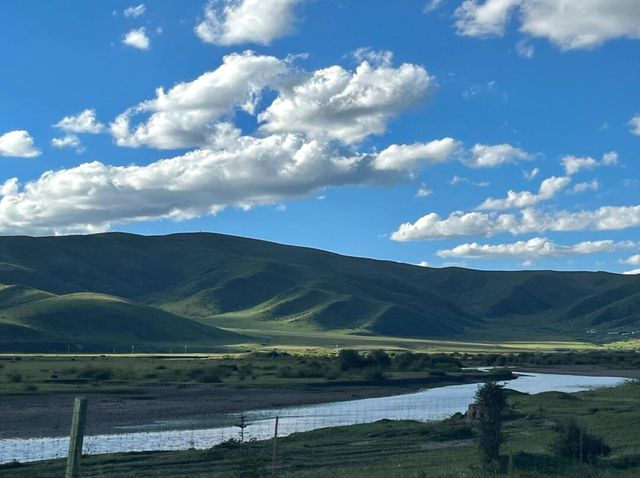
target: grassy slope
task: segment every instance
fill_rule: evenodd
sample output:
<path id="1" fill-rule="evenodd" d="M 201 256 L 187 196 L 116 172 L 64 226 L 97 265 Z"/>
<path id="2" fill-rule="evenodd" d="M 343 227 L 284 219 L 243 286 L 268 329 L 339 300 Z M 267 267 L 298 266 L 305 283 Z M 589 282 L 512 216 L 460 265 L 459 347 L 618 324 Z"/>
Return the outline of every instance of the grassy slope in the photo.
<path id="1" fill-rule="evenodd" d="M 584 328 L 595 327 L 603 331 L 640 328 L 640 278 L 606 273 L 565 273 L 545 271 L 491 272 L 454 268 L 432 269 L 391 262 L 347 257 L 322 251 L 216 234 L 183 234 L 149 237 L 115 233 L 98 235 L 40 238 L 18 237 L 0 237 L 0 283 L 20 285 L 57 295 L 90 292 L 120 297 L 174 314 L 228 327 L 237 323 L 254 329 L 300 331 L 330 330 L 389 336 L 499 340 L 548 339 L 558 340 L 584 338 Z M 0 307 L 7 307 L 5 300 L 0 289 Z"/>
<path id="2" fill-rule="evenodd" d="M 82 348 L 108 350 L 117 345 L 128 344 L 164 346 L 196 343 L 212 345 L 239 340 L 235 335 L 162 310 L 104 294 L 86 292 L 56 295 L 20 286 L 0 286 L 0 349 L 12 347 L 16 350 L 38 349 L 44 341 L 48 347 L 55 345 L 64 348 L 68 344 L 80 344 Z"/>

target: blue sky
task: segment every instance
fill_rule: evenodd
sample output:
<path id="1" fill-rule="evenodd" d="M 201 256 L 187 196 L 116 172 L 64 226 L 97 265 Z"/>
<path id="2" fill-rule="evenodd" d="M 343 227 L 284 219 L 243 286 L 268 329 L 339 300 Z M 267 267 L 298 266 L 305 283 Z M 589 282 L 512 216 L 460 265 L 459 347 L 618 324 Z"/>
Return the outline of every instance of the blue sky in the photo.
<path id="1" fill-rule="evenodd" d="M 640 269 L 640 165 L 640 56 L 640 4 L 632 0 L 566 0 L 562 11 L 553 0 L 404 0 L 392 6 L 385 0 L 252 0 L 104 2 L 26 0 L 0 3 L 0 222 L 0 233 L 39 235 L 117 231 L 158 234 L 187 231 L 213 231 L 321 248 L 343 253 L 434 266 L 458 265 L 487 269 L 552 268 L 628 272 Z"/>

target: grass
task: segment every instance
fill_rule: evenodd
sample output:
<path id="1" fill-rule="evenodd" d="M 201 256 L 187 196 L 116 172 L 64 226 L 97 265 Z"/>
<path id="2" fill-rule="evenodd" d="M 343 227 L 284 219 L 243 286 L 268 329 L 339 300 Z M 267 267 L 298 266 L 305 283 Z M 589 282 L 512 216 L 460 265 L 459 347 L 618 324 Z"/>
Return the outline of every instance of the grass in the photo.
<path id="1" fill-rule="evenodd" d="M 396 386 L 432 386 L 444 383 L 464 383 L 486 379 L 485 374 L 462 370 L 461 365 L 455 357 L 445 355 L 419 356 L 410 365 L 401 365 L 396 357 L 386 366 L 365 364 L 358 368 L 342 369 L 335 356 L 302 356 L 270 352 L 265 354 L 257 353 L 239 356 L 227 355 L 222 356 L 174 355 L 129 356 L 99 355 L 90 356 L 74 355 L 41 356 L 33 355 L 0 357 L 0 395 L 33 393 L 44 394 L 54 392 L 101 392 L 135 390 L 141 387 L 166 386 L 175 387 L 202 384 L 219 384 L 232 387 L 306 387 L 318 385 L 356 385 L 374 382 L 389 388 Z M 443 372 L 443 375 L 434 375 L 434 371 Z"/>
<path id="2" fill-rule="evenodd" d="M 507 476 L 538 478 L 558 476 L 579 477 L 628 478 L 640 475 L 640 455 L 636 449 L 640 439 L 640 412 L 636 409 L 640 395 L 640 385 L 633 383 L 613 388 L 575 394 L 548 393 L 531 396 L 514 392 L 508 395 L 513 412 L 505 426 L 506 441 L 502 451 L 510 464 Z M 277 477 L 337 478 L 436 477 L 446 478 L 475 477 L 482 478 L 496 475 L 483 469 L 475 440 L 475 424 L 456 417 L 442 422 L 428 423 L 383 421 L 372 424 L 323 429 L 291 435 L 278 441 L 277 462 Z M 269 476 L 273 442 L 267 441 L 242 445 L 231 443 L 201 451 L 137 453 L 83 457 L 83 476 L 126 478 L 141 476 L 150 477 L 206 477 Z M 571 460 L 555 456 L 550 449 L 555 436 L 554 424 L 572 417 L 591 433 L 602 437 L 612 449 L 611 455 L 592 465 L 580 465 Z M 63 464 L 61 460 L 15 467 L 0 467 L 0 478 L 12 476 L 47 478 L 61 475 Z"/>

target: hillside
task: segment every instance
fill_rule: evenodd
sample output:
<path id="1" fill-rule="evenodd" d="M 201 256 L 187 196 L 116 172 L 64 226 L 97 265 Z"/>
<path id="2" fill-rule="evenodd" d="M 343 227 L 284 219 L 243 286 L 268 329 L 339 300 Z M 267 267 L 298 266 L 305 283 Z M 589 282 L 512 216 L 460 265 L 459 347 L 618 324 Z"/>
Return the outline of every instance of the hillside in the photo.
<path id="1" fill-rule="evenodd" d="M 433 269 L 392 262 L 348 257 L 323 251 L 217 234 L 179 234 L 149 237 L 118 233 L 96 235 L 36 238 L 28 237 L 0 237 L 0 285 L 0 313 L 1 341 L 6 343 L 21 337 L 23 342 L 130 343 L 133 339 L 157 343 L 199 342 L 217 344 L 233 341 L 235 337 L 209 325 L 233 325 L 266 328 L 300 328 L 411 337 L 486 338 L 519 340 L 523 337 L 582 338 L 585 328 L 595 327 L 602 333 L 640 328 L 640 277 L 605 273 L 533 271 L 502 272 L 480 271 L 457 268 Z"/>

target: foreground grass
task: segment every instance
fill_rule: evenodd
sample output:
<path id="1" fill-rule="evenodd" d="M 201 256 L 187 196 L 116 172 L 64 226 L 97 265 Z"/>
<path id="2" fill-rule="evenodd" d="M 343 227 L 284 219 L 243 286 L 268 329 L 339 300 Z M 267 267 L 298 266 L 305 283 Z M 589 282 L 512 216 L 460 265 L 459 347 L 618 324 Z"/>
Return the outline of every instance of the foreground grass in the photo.
<path id="1" fill-rule="evenodd" d="M 505 427 L 506 443 L 502 451 L 510 460 L 509 476 L 538 478 L 555 476 L 612 478 L 640 476 L 640 453 L 637 448 L 640 438 L 640 411 L 636 408 L 640 397 L 640 384 L 630 383 L 619 387 L 575 394 L 547 393 L 533 396 L 510 392 L 509 399 L 513 412 Z M 475 425 L 458 416 L 438 423 L 397 422 L 383 421 L 372 424 L 323 429 L 289 436 L 278 440 L 276 476 L 320 478 L 445 477 L 452 478 L 497 476 L 482 469 L 476 442 Z M 272 441 L 243 444 L 227 443 L 209 450 L 176 452 L 138 453 L 83 457 L 83 476 L 127 478 L 140 477 L 247 477 L 271 476 Z M 601 436 L 612 448 L 612 454 L 593 465 L 582 465 L 553 455 L 549 448 L 555 436 L 554 424 L 568 418 L 574 419 L 591 433 Z M 0 477 L 48 478 L 62 476 L 64 463 L 60 460 L 35 464 L 0 467 Z"/>

